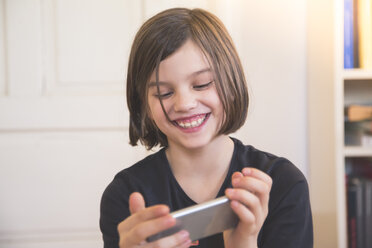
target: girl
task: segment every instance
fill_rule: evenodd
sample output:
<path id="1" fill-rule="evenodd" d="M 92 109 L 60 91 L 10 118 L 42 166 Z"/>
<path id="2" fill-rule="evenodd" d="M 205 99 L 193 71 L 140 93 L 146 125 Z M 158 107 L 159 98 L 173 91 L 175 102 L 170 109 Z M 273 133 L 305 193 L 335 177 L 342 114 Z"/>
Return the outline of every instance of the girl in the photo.
<path id="1" fill-rule="evenodd" d="M 244 123 L 247 115 L 248 95 L 243 69 L 231 39 L 222 23 L 212 14 L 200 9 L 175 8 L 161 12 L 144 23 L 134 39 L 129 61 L 127 79 L 127 101 L 130 114 L 130 142 L 134 147 L 139 141 L 149 149 L 159 145 L 162 149 L 117 174 L 102 196 L 100 224 L 105 247 L 187 247 L 191 246 L 240 248 L 259 247 L 312 247 L 313 241 L 312 220 L 307 182 L 302 173 L 289 161 L 246 145 L 227 135 L 239 129 Z M 240 219 L 237 227 L 192 243 L 185 230 L 153 242 L 146 242 L 146 238 L 175 225 L 175 220 L 168 214 L 173 211 L 216 198 L 225 194 L 231 201 L 231 207 Z"/>

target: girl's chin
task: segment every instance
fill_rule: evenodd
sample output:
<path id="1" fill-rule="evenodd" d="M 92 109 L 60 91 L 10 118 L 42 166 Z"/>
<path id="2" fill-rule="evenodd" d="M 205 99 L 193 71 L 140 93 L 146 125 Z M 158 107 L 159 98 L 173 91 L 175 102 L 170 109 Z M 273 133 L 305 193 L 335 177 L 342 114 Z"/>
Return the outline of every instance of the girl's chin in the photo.
<path id="1" fill-rule="evenodd" d="M 194 137 L 196 138 L 188 137 L 188 138 L 176 141 L 171 141 L 169 145 L 172 146 L 183 147 L 184 149 L 193 150 L 198 150 L 202 149 L 212 143 L 212 141 L 217 137 L 215 136 L 211 136 L 207 137 L 206 136 L 202 137 Z"/>

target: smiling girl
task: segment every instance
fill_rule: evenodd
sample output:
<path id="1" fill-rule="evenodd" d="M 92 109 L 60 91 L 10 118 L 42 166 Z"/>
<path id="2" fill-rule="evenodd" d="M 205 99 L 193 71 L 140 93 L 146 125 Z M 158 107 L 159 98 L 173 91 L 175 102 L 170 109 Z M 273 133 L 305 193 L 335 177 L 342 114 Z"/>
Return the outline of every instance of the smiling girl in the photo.
<path id="1" fill-rule="evenodd" d="M 248 94 L 242 66 L 230 36 L 219 19 L 209 12 L 199 9 L 176 8 L 163 11 L 145 22 L 138 32 L 134 40 L 129 61 L 127 79 L 127 101 L 130 114 L 130 143 L 135 146 L 139 142 L 149 149 L 159 145 L 160 150 L 117 174 L 102 196 L 100 225 L 105 247 L 188 247 L 192 245 L 199 247 L 227 247 L 231 248 L 268 247 L 313 247 L 312 220 L 307 182 L 302 173 L 289 161 L 246 145 L 228 135 L 238 130 L 245 122 L 248 106 Z M 188 231 L 182 230 L 170 236 L 148 243 L 145 238 L 175 225 L 175 220 L 169 213 L 192 205 L 210 200 L 223 195 L 229 197 L 231 207 L 240 220 L 236 228 L 200 240 L 195 244 L 190 241 Z"/>

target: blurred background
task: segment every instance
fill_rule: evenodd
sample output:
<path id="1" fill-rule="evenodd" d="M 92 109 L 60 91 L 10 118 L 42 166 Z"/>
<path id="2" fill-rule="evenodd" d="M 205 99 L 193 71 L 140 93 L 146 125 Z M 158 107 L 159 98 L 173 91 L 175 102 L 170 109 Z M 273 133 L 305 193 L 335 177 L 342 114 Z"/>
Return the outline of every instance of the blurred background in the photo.
<path id="1" fill-rule="evenodd" d="M 131 147 L 128 143 L 128 115 L 125 96 L 126 69 L 131 43 L 137 30 L 145 20 L 160 11 L 172 7 L 199 7 L 213 12 L 225 23 L 235 43 L 246 73 L 251 99 L 248 119 L 244 127 L 234 135 L 245 143 L 289 159 L 304 173 L 310 184 L 314 218 L 316 247 L 340 247 L 339 239 L 343 240 L 346 234 L 338 231 L 336 194 L 334 116 L 334 78 L 335 56 L 334 35 L 340 28 L 334 28 L 335 12 L 340 13 L 340 1 L 294 0 L 178 0 L 0 0 L 0 247 L 14 248 L 59 247 L 69 248 L 102 247 L 101 235 L 99 229 L 99 207 L 101 195 L 116 173 L 149 153 L 142 147 Z"/>

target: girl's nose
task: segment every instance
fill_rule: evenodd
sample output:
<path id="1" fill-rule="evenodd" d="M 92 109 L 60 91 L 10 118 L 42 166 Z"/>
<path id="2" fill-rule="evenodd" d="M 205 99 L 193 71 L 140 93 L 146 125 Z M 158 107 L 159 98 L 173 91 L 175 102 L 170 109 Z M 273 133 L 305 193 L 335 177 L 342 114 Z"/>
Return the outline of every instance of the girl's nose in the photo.
<path id="1" fill-rule="evenodd" d="M 196 107 L 197 105 L 197 100 L 195 95 L 191 92 L 185 93 L 187 92 L 182 92 L 184 93 L 179 93 L 175 98 L 174 106 L 174 110 L 177 112 L 183 112 L 188 111 Z"/>

